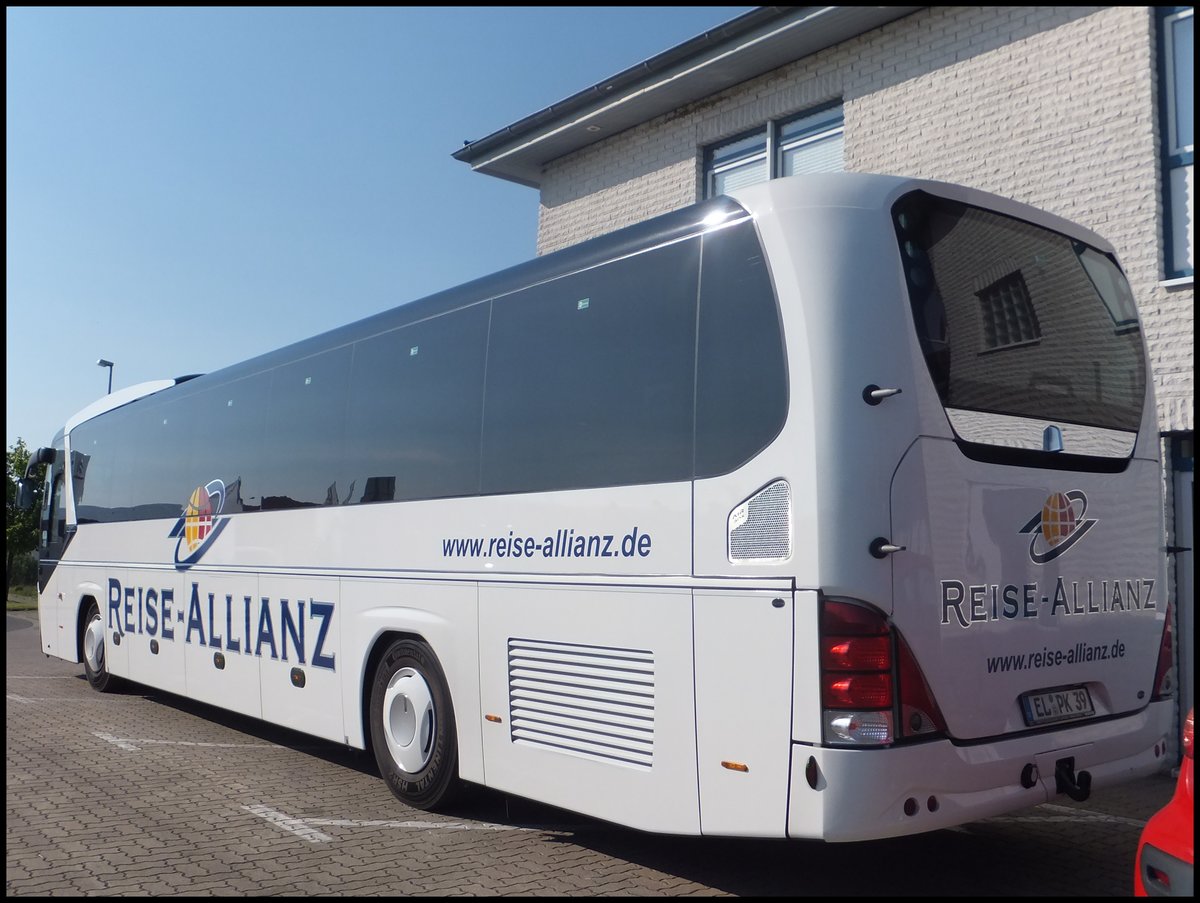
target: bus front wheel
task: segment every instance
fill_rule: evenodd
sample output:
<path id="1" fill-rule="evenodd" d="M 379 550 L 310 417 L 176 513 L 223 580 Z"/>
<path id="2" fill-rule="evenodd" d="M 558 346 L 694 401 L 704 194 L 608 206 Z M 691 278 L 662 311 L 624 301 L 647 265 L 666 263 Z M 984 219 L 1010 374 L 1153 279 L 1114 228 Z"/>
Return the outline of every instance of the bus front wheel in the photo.
<path id="1" fill-rule="evenodd" d="M 415 808 L 431 810 L 450 801 L 458 791 L 456 733 L 452 705 L 444 674 L 432 650 L 423 642 L 403 638 L 391 644 L 375 671 L 370 698 L 370 728 L 373 750 L 382 775 L 397 799 Z"/>
<path id="2" fill-rule="evenodd" d="M 82 655 L 87 679 L 91 687 L 101 692 L 107 692 L 114 688 L 116 683 L 107 666 L 105 629 L 102 616 L 98 604 L 92 600 L 83 623 L 81 639 Z"/>

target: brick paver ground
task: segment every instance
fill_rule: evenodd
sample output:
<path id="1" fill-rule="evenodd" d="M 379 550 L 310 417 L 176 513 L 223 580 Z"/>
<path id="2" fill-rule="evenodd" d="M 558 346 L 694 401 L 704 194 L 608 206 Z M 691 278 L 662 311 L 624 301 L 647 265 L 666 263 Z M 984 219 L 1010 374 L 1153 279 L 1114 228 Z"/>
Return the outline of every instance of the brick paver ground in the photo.
<path id="1" fill-rule="evenodd" d="M 6 663 L 6 890 L 8 895 L 519 895 L 590 896 L 769 895 L 1128 895 L 1140 825 L 1171 796 L 1172 779 L 1166 774 L 1077 803 L 1052 804 L 952 831 L 860 844 L 666 837 L 635 832 L 480 790 L 450 813 L 432 814 L 406 808 L 386 791 L 369 756 L 133 685 L 116 694 L 95 694 L 82 678 L 82 667 L 40 655 L 35 623 L 9 618 Z"/>

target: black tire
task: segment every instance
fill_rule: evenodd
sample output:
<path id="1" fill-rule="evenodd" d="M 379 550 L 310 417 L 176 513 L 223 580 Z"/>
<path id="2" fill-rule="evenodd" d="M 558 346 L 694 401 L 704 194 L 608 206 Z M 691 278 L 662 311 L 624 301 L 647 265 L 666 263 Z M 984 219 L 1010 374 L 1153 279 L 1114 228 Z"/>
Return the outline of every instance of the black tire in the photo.
<path id="1" fill-rule="evenodd" d="M 100 692 L 109 692 L 116 688 L 118 682 L 108 670 L 106 653 L 107 643 L 106 631 L 98 604 L 92 600 L 80 629 L 80 642 L 87 680 L 92 688 Z"/>
<path id="2" fill-rule="evenodd" d="M 450 696 L 443 671 L 431 649 L 422 642 L 402 638 L 391 645 L 377 666 L 372 683 L 369 706 L 372 747 L 381 773 L 394 795 L 408 806 L 430 811 L 449 802 L 459 793 L 455 720 Z"/>

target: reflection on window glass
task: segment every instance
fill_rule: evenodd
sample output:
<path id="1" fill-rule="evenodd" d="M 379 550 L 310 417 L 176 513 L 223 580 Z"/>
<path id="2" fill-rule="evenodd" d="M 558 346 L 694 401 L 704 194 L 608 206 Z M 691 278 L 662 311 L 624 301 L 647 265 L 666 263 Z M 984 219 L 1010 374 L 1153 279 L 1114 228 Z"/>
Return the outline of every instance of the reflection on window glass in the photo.
<path id="1" fill-rule="evenodd" d="M 358 503 L 477 494 L 479 486 L 480 436 L 489 305 L 481 303 L 364 340 L 355 346 L 348 405 L 344 471 L 353 481 L 343 500 Z"/>
<path id="2" fill-rule="evenodd" d="M 131 477 L 126 444 L 122 434 L 128 422 L 128 408 L 122 408 L 85 422 L 72 431 L 71 438 L 73 453 L 83 473 L 83 480 L 77 480 L 77 519 L 79 523 L 104 522 L 127 519 L 131 498 L 130 491 Z"/>
<path id="3" fill-rule="evenodd" d="M 777 306 L 770 278 L 753 222 L 747 221 L 732 227 L 715 230 L 705 235 L 702 267 L 696 396 L 696 477 L 715 476 L 732 471 L 767 445 L 781 429 L 788 405 L 787 374 Z"/>
<path id="4" fill-rule="evenodd" d="M 194 419 L 187 416 L 181 400 L 168 394 L 168 402 L 152 396 L 129 406 L 129 435 L 137 439 L 126 444 L 123 450 L 131 472 L 130 520 L 177 517 L 197 484 L 189 481 L 189 468 L 192 451 L 198 439 Z"/>
<path id="5" fill-rule="evenodd" d="M 268 371 L 228 382 L 193 394 L 183 401 L 181 414 L 196 424 L 189 462 L 189 483 L 201 487 L 216 478 L 226 485 L 223 513 L 228 514 L 261 509 L 267 470 L 273 469 L 274 463 L 266 453 L 265 426 L 272 374 Z"/>
<path id="6" fill-rule="evenodd" d="M 693 238 L 533 287 L 494 302 L 488 362 L 483 449 L 483 493 L 493 493 L 608 486 L 689 479 L 691 475 L 696 302 L 700 241 Z"/>
<path id="7" fill-rule="evenodd" d="M 1080 243 L 1075 243 L 1074 247 L 1082 265 L 1115 325 L 1119 327 L 1136 326 L 1138 317 L 1134 298 L 1128 283 L 1116 265 L 1109 256 Z"/>
<path id="8" fill-rule="evenodd" d="M 897 202 L 894 217 L 916 327 L 934 383 L 945 407 L 1132 431 L 1140 426 L 1145 390 L 1144 348 L 1125 278 L 1104 254 L 1081 246 L 1062 235 L 1011 217 L 915 192 Z"/>
<path id="9" fill-rule="evenodd" d="M 351 346 L 344 346 L 281 366 L 272 371 L 269 409 L 267 415 L 265 456 L 272 465 L 262 474 L 263 484 L 261 505 L 264 510 L 342 504 L 353 492 L 343 461 L 342 439 L 351 352 Z"/>
<path id="10" fill-rule="evenodd" d="M 1029 291 L 1020 270 L 1006 275 L 976 293 L 980 301 L 985 345 L 988 351 L 1038 340 L 1041 335 L 1039 324 L 1029 296 Z"/>

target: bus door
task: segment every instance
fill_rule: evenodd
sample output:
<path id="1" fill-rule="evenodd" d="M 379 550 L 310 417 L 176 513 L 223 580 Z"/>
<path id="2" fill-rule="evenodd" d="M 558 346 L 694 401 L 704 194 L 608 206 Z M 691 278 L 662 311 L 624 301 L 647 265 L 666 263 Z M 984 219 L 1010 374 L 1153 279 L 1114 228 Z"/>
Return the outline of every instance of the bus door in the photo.
<path id="1" fill-rule="evenodd" d="M 67 520 L 66 516 L 64 450 L 61 438 L 54 449 L 54 461 L 47 467 L 43 492 L 43 504 L 40 522 L 38 586 L 40 592 L 46 588 L 67 543 Z"/>
<path id="2" fill-rule="evenodd" d="M 54 638 L 59 637 L 59 615 L 57 594 L 51 591 L 58 564 L 70 538 L 67 526 L 65 456 L 62 437 L 58 436 L 52 448 L 38 449 L 31 458 L 26 478 L 30 478 L 40 463 L 47 463 L 43 484 L 42 507 L 39 522 L 38 565 L 39 619 L 43 641 L 43 652 L 50 654 L 68 653 L 73 657 L 74 649 L 54 649 Z"/>

